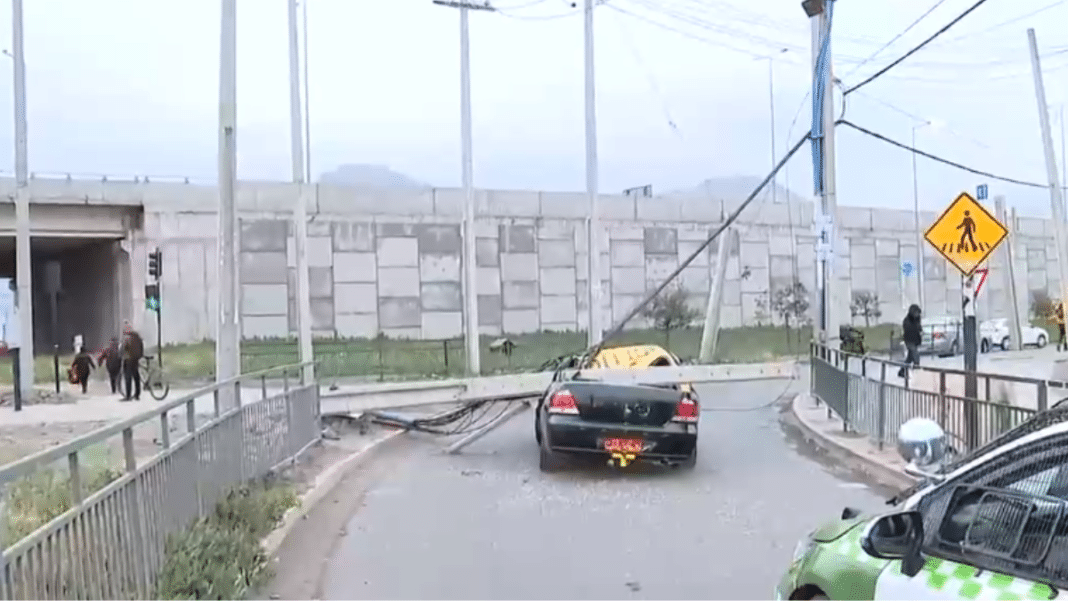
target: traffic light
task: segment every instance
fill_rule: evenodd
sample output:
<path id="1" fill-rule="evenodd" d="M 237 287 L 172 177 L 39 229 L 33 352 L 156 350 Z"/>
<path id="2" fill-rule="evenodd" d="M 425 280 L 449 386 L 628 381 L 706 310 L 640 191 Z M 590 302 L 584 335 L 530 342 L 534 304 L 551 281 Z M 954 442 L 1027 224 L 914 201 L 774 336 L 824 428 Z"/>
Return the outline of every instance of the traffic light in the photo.
<path id="1" fill-rule="evenodd" d="M 150 276 L 158 280 L 161 276 L 162 272 L 162 253 L 158 248 L 149 254 L 148 261 L 148 271 Z"/>
<path id="2" fill-rule="evenodd" d="M 159 284 L 147 284 L 145 287 L 145 299 L 146 309 L 159 312 L 161 303 L 160 294 L 160 288 Z"/>

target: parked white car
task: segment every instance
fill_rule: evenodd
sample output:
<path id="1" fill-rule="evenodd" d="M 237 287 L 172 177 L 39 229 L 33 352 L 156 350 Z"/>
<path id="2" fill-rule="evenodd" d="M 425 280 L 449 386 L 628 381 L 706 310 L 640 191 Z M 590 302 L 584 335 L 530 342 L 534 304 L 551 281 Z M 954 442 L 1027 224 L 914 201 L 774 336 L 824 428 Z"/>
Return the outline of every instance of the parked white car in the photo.
<path id="1" fill-rule="evenodd" d="M 979 326 L 980 342 L 980 352 L 988 352 L 993 348 L 997 347 L 1003 350 L 1008 350 L 1010 343 L 1010 327 L 1006 318 L 1000 318 L 983 321 Z M 1022 328 L 1022 336 L 1023 346 L 1034 346 L 1038 348 L 1044 347 L 1048 341 L 1048 335 L 1046 330 L 1026 324 Z"/>

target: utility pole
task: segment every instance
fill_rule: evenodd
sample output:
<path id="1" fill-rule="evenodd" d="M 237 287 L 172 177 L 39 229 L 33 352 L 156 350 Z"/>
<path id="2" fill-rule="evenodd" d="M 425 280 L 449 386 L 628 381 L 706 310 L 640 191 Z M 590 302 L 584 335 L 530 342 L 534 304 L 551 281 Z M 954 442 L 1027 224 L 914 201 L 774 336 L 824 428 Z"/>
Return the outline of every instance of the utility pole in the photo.
<path id="1" fill-rule="evenodd" d="M 221 381 L 237 377 L 240 367 L 240 335 L 237 322 L 237 256 L 236 241 L 237 215 L 235 199 L 236 173 L 236 0 L 221 0 L 221 28 L 220 51 L 218 188 L 220 193 L 219 216 L 219 297 L 218 304 L 219 320 L 216 345 L 216 380 Z M 233 406 L 233 388 L 226 387 L 219 391 L 224 408 Z"/>
<path id="2" fill-rule="evenodd" d="M 834 80 L 832 64 L 831 27 L 830 13 L 833 9 L 833 0 L 805 0 L 802 5 L 811 21 L 812 37 L 813 82 L 823 89 L 821 112 L 822 126 L 821 152 L 819 168 L 822 174 L 820 187 L 817 191 L 821 197 L 817 225 L 819 229 L 821 250 L 818 254 L 819 292 L 819 329 L 821 342 L 833 347 L 839 336 L 836 325 L 837 285 L 834 275 L 834 253 L 837 248 L 835 226 L 836 218 L 835 151 L 834 111 L 833 96 Z M 826 44 L 827 52 L 822 72 L 819 71 L 822 44 Z"/>
<path id="3" fill-rule="evenodd" d="M 306 384 L 314 381 L 314 366 L 310 364 L 314 359 L 310 299 L 309 267 L 307 253 L 307 193 L 308 187 L 305 183 L 302 125 L 301 121 L 300 56 L 297 9 L 297 0 L 287 0 L 288 10 L 291 153 L 293 182 L 297 185 L 296 204 L 293 216 L 297 290 L 296 295 L 298 319 L 299 362 L 307 364 L 301 368 L 302 382 Z"/>
<path id="4" fill-rule="evenodd" d="M 463 257 L 463 279 L 464 317 L 467 375 L 476 376 L 481 373 L 478 316 L 475 213 L 476 203 L 473 181 L 473 146 L 471 94 L 469 15 L 469 10 L 481 10 L 491 12 L 495 10 L 487 3 L 481 5 L 468 2 L 450 2 L 443 0 L 434 0 L 434 4 L 458 8 L 460 16 L 461 131 L 462 171 L 462 184 L 464 192 Z"/>
<path id="5" fill-rule="evenodd" d="M 1068 254 L 1065 245 L 1066 240 L 1064 208 L 1055 153 L 1036 37 L 1034 29 L 1030 27 L 1027 31 L 1034 79 L 1035 91 L 1039 114 L 1046 166 L 1050 191 L 1052 213 L 1059 271 L 1059 278 L 1061 290 L 1060 299 L 1064 306 L 1068 306 Z"/>
<path id="6" fill-rule="evenodd" d="M 21 399 L 30 397 L 34 388 L 34 336 L 33 323 L 30 197 L 28 186 L 28 137 L 23 14 L 23 0 L 12 0 L 12 20 L 13 24 L 12 43 L 14 105 L 15 151 L 15 171 L 16 277 L 20 339 L 20 346 L 18 354 L 19 391 L 16 397 L 16 410 L 21 410 Z"/>
<path id="7" fill-rule="evenodd" d="M 308 47 L 309 43 L 308 32 L 308 17 L 307 8 L 310 0 L 304 0 L 302 7 L 303 49 L 304 95 L 304 130 L 305 152 L 306 170 L 305 168 L 306 181 L 310 184 L 314 184 L 314 179 L 311 162 L 310 131 L 310 88 L 309 57 Z"/>
<path id="8" fill-rule="evenodd" d="M 925 309 L 925 276 L 924 243 L 921 231 L 921 218 L 918 191 L 917 155 L 915 151 L 916 145 L 916 135 L 917 129 L 929 125 L 931 121 L 927 121 L 922 124 L 912 126 L 912 162 L 914 197 L 914 210 L 915 232 L 917 251 L 917 271 L 918 293 L 917 299 L 920 307 Z"/>
<path id="9" fill-rule="evenodd" d="M 720 319 L 728 250 L 728 242 L 733 234 L 733 229 L 727 229 L 721 233 L 718 240 L 716 269 L 709 293 L 699 355 L 700 361 L 704 363 L 712 363 L 718 344 L 718 337 L 720 326 Z"/>
<path id="10" fill-rule="evenodd" d="M 599 344 L 603 336 L 603 328 L 601 322 L 600 218 L 599 197 L 599 182 L 597 144 L 597 127 L 596 122 L 594 18 L 594 0 L 584 0 L 584 59 L 585 99 L 585 136 L 587 193 L 589 202 L 588 241 L 588 306 L 589 310 L 588 343 L 590 347 Z"/>
<path id="11" fill-rule="evenodd" d="M 1019 350 L 1021 346 L 1021 339 L 1022 323 L 1015 274 L 1015 228 L 1010 227 L 1009 239 L 1003 246 L 1002 255 L 1006 265 L 1005 273 L 1007 289 L 1009 293 L 1010 311 L 1010 342 L 1013 350 Z M 999 195 L 994 197 L 996 215 L 999 221 L 1004 224 L 1009 224 L 1004 195 Z"/>

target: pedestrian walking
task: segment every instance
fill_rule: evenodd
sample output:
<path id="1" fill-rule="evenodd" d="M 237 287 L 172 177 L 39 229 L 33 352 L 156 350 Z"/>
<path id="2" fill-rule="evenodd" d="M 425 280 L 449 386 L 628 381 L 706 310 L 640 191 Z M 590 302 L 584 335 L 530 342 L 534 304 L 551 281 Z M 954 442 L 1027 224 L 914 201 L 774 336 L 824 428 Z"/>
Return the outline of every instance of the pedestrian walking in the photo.
<path id="1" fill-rule="evenodd" d="M 74 358 L 70 370 L 71 377 L 70 379 L 71 383 L 76 385 L 80 384 L 83 394 L 87 394 L 87 388 L 90 374 L 95 365 L 92 357 L 82 346 Z"/>
<path id="2" fill-rule="evenodd" d="M 122 357 L 120 349 L 120 343 L 118 337 L 112 337 L 109 345 L 102 350 L 98 357 L 98 364 L 105 367 L 109 377 L 112 394 L 121 394 L 122 382 Z"/>
<path id="3" fill-rule="evenodd" d="M 906 352 L 905 363 L 914 367 L 919 365 L 919 347 L 922 342 L 922 311 L 918 305 L 912 304 L 909 308 L 907 314 L 902 323 L 902 338 L 906 348 Z M 903 367 L 899 369 L 898 376 L 904 378 L 907 370 Z"/>
<path id="4" fill-rule="evenodd" d="M 1065 313 L 1063 302 L 1058 302 L 1054 314 L 1054 318 L 1057 324 L 1059 337 L 1058 338 L 1057 350 L 1059 353 L 1062 349 L 1068 352 L 1068 340 L 1066 340 Z"/>
<path id="5" fill-rule="evenodd" d="M 124 377 L 125 389 L 124 401 L 140 400 L 141 386 L 141 380 L 139 370 L 140 362 L 144 355 L 144 343 L 139 333 L 134 330 L 128 321 L 124 325 L 124 333 L 121 351 L 122 359 L 122 369 Z"/>

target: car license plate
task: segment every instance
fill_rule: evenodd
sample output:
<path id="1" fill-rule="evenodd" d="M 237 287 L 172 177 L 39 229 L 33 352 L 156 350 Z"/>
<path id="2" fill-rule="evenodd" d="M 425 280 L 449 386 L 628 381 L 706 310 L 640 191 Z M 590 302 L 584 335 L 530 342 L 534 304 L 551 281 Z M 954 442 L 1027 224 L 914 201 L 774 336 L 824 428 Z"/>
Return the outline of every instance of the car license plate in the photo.
<path id="1" fill-rule="evenodd" d="M 633 454 L 640 453 L 644 447 L 644 441 L 640 439 L 612 438 L 606 438 L 603 442 L 606 451 L 611 452 L 631 453 Z"/>

